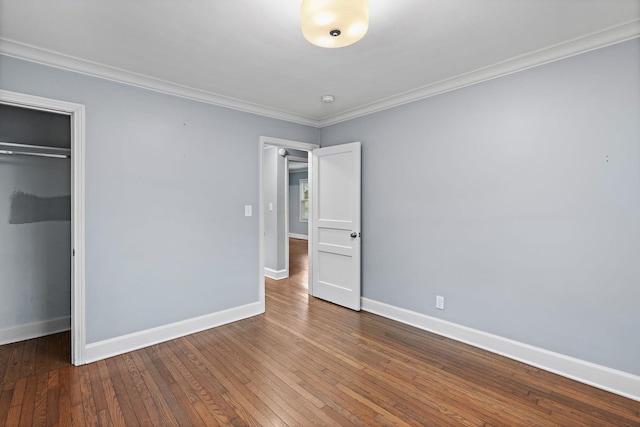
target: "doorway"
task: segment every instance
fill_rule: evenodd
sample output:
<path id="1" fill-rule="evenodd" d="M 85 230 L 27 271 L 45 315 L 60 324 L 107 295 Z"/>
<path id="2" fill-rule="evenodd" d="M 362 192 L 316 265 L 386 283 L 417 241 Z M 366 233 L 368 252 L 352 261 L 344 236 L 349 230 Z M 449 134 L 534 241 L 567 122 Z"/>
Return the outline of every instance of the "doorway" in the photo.
<path id="1" fill-rule="evenodd" d="M 268 164 L 265 160 L 267 148 L 272 156 L 279 152 L 285 155 L 287 147 L 307 151 L 309 183 L 309 244 L 307 294 L 358 311 L 361 303 L 361 233 L 360 229 L 361 191 L 361 142 L 355 142 L 320 148 L 316 145 L 264 137 L 260 137 L 259 148 L 260 173 L 259 204 L 259 301 L 262 311 L 265 312 L 265 267 L 266 241 L 265 212 L 274 209 L 272 199 L 265 205 L 266 172 Z M 288 236 L 282 238 L 288 255 Z"/>
<path id="2" fill-rule="evenodd" d="M 70 261 L 70 318 L 65 321 L 71 331 L 71 364 L 80 365 L 84 363 L 85 336 L 85 291 L 84 268 L 85 261 L 84 252 L 84 149 L 85 109 L 83 105 L 2 90 L 0 90 L 0 104 L 4 106 L 51 113 L 68 117 L 70 128 L 70 147 L 68 151 L 70 158 L 70 211 L 68 215 L 70 219 L 71 242 L 68 257 Z M 19 193 L 18 208 L 21 203 L 38 203 L 38 198 L 27 198 Z M 55 154 L 50 149 L 34 147 L 27 147 L 32 152 Z M 16 221 L 26 218 L 23 211 L 19 209 L 16 212 Z M 14 150 L 7 148 L 12 146 L 5 145 L 4 151 L 11 156 Z M 59 215 L 59 211 L 48 212 L 44 215 Z M 25 147 L 14 146 L 15 151 L 21 150 L 25 152 Z M 38 327 L 34 328 L 32 333 L 38 333 Z M 3 141 L 9 144 L 13 141 Z"/>
<path id="3" fill-rule="evenodd" d="M 288 205 L 289 184 L 288 161 L 286 153 L 285 152 L 282 161 L 285 165 L 282 175 L 283 181 L 281 188 L 287 190 L 282 193 L 283 202 L 280 206 L 282 215 L 280 228 L 273 227 L 272 218 L 267 218 L 268 214 L 272 216 L 277 208 L 277 194 L 270 193 L 265 177 L 265 172 L 273 173 L 273 169 L 265 161 L 267 157 L 282 156 L 281 150 L 296 150 L 307 153 L 307 159 L 310 152 L 319 147 L 318 145 L 295 141 L 266 137 L 260 137 L 259 144 L 260 185 L 259 192 L 259 205 L 258 209 L 259 223 L 259 299 L 263 312 L 265 308 L 265 275 L 266 267 L 267 250 L 266 246 L 268 239 L 273 247 L 280 251 L 282 258 L 281 263 L 272 269 L 277 275 L 282 271 L 283 278 L 289 275 L 289 256 L 290 252 L 289 229 L 289 210 L 284 207 Z M 277 233 L 282 247 L 278 249 L 276 243 L 266 235 L 267 231 Z M 312 279 L 308 273 L 307 285 L 308 293 L 312 291 Z M 311 261 L 308 257 L 308 271 L 311 272 Z M 309 205 L 312 206 L 312 195 L 309 194 Z M 311 215 L 308 219 L 309 225 L 313 224 Z M 313 243 L 309 234 L 309 246 Z M 309 174 L 310 175 L 311 164 L 309 163 Z M 266 154 L 268 150 L 274 151 Z M 273 262 L 273 258 L 268 261 Z M 266 230 L 269 225 L 270 229 Z"/>

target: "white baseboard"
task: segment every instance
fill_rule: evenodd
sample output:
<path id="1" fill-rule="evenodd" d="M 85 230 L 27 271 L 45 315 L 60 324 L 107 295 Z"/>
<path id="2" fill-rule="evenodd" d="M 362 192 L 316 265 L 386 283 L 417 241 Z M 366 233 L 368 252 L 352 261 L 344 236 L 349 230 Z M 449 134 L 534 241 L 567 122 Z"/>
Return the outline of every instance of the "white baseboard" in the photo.
<path id="1" fill-rule="evenodd" d="M 131 351 L 174 339 L 218 326 L 237 321 L 264 313 L 262 304 L 257 302 L 194 318 L 142 331 L 86 345 L 84 353 L 84 363 L 89 363 L 104 359 Z"/>
<path id="2" fill-rule="evenodd" d="M 265 267 L 264 270 L 264 275 L 275 280 L 280 280 L 289 277 L 289 273 L 288 269 L 278 270 L 278 271 L 270 269 Z"/>
<path id="3" fill-rule="evenodd" d="M 40 337 L 56 333 L 70 330 L 70 316 L 66 316 L 49 320 L 29 323 L 15 326 L 0 330 L 0 345 L 26 340 Z"/>
<path id="4" fill-rule="evenodd" d="M 502 337 L 408 310 L 365 298 L 361 298 L 362 311 L 363 310 L 456 340 L 545 370 L 640 402 L 640 376 L 606 367 Z"/>
<path id="5" fill-rule="evenodd" d="M 308 235 L 299 234 L 295 233 L 289 233 L 289 237 L 292 238 L 304 240 L 308 240 Z"/>

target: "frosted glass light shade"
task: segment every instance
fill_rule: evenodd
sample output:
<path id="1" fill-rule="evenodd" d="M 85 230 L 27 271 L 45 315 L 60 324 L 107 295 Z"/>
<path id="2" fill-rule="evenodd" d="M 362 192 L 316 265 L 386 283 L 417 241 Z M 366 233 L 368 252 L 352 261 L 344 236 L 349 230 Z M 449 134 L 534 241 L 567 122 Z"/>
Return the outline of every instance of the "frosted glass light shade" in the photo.
<path id="1" fill-rule="evenodd" d="M 366 33 L 368 29 L 368 0 L 302 0 L 301 9 L 301 24 L 304 37 L 311 43 L 320 47 L 335 48 L 351 45 L 361 39 Z"/>

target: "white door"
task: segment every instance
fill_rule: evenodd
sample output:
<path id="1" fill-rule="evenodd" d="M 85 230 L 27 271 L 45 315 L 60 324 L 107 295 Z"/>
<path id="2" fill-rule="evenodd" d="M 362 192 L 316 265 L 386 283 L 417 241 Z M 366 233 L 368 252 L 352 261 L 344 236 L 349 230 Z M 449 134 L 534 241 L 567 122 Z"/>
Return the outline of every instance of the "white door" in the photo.
<path id="1" fill-rule="evenodd" d="M 311 250 L 312 266 L 312 295 L 354 310 L 360 310 L 361 285 L 360 276 L 360 258 L 361 242 L 360 238 L 361 180 L 361 142 L 347 144 L 312 150 L 312 246 Z"/>

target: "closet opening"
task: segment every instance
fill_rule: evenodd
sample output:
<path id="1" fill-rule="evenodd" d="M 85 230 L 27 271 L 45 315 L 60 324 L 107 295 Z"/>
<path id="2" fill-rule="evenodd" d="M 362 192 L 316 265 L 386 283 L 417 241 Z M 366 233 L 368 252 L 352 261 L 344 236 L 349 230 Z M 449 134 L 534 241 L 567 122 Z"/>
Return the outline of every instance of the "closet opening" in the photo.
<path id="1" fill-rule="evenodd" d="M 84 336 L 84 211 L 83 197 L 84 169 L 83 145 L 84 139 L 84 106 L 6 91 L 0 91 L 0 292 L 3 296 L 0 300 L 0 345 L 71 331 L 65 341 L 70 343 L 71 364 L 83 364 Z"/>
<path id="2" fill-rule="evenodd" d="M 20 341 L 70 330 L 71 298 L 71 125 L 69 116 L 8 105 L 0 105 L 0 243 L 0 281 L 3 297 L 0 301 L 0 327 L 3 331 L 2 343 Z"/>

